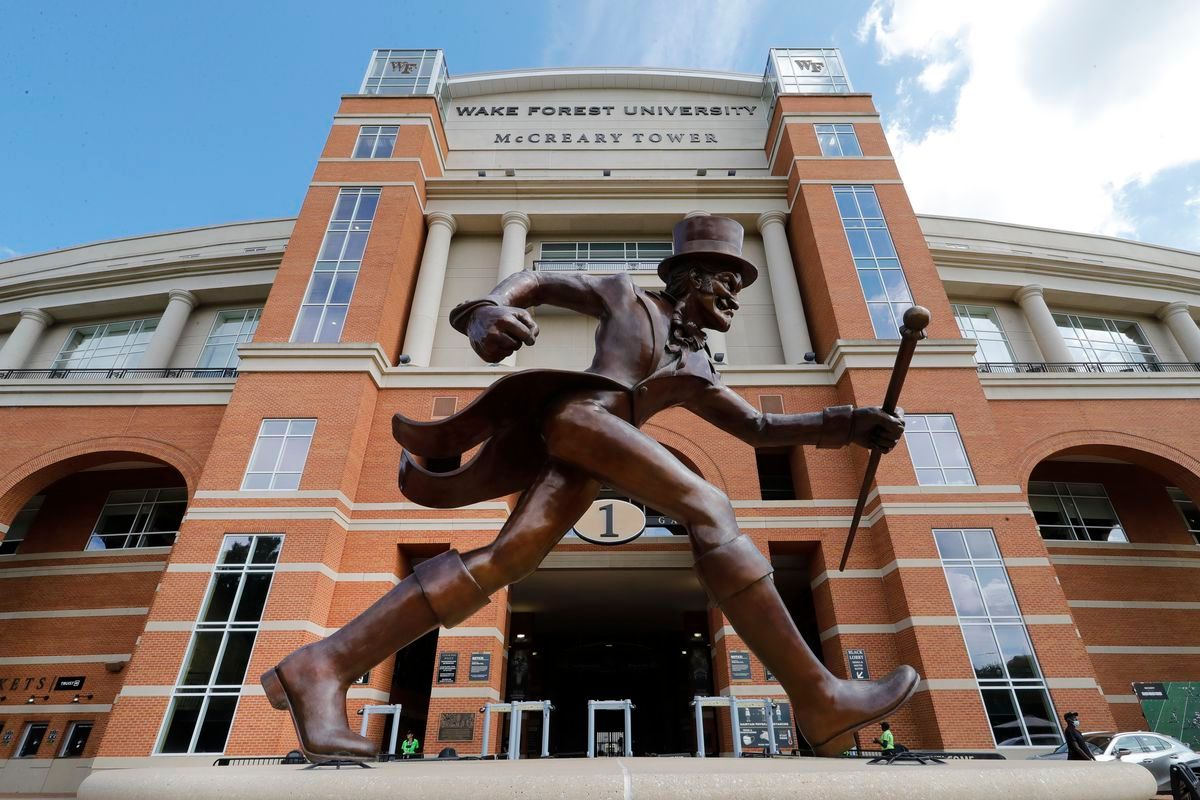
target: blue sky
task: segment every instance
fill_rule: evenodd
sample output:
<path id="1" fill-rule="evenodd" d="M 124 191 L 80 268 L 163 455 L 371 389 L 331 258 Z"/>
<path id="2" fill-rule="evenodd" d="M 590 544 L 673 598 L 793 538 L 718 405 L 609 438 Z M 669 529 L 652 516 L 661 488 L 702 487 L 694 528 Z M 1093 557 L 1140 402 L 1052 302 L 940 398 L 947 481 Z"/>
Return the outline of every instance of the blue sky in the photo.
<path id="1" fill-rule="evenodd" d="M 977 3 L 942 0 L 883 0 L 835 3 L 762 0 L 586 0 L 502 3 L 318 2 L 39 2 L 0 0 L 6 36 L 0 62 L 0 259 L 89 241 L 228 221 L 295 215 L 341 93 L 355 91 L 373 47 L 442 47 L 453 74 L 523 67 L 638 64 L 761 72 L 770 46 L 833 45 L 842 48 L 855 88 L 875 94 L 916 210 L 1124 236 L 1200 251 L 1200 107 L 1193 82 L 1200 71 L 1200 2 L 1163 0 L 1147 6 L 1113 0 Z"/>

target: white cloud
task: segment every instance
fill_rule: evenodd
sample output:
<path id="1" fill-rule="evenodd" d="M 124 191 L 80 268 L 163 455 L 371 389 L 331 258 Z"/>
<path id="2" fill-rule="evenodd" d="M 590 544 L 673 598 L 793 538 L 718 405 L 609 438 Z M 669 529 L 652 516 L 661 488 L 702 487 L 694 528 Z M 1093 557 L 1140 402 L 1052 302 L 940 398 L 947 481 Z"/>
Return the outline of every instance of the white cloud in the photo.
<path id="1" fill-rule="evenodd" d="M 0 261 L 16 257 L 21 254 L 18 251 L 6 246 L 0 245 Z"/>
<path id="2" fill-rule="evenodd" d="M 1148 6 L 1116 0 L 1054 0 L 1038 3 L 1015 0 L 1004 3 L 930 2 L 926 0 L 876 0 L 860 24 L 860 37 L 878 45 L 883 63 L 909 59 L 922 70 L 914 84 L 930 94 L 942 90 L 959 69 L 964 71 L 948 121 L 920 130 L 908 119 L 906 109 L 935 102 L 905 81 L 898 113 L 887 132 L 917 211 L 984 218 L 1115 235 L 1136 235 L 1135 220 L 1120 203 L 1123 189 L 1144 185 L 1165 170 L 1200 161 L 1200 103 L 1196 102 L 1195 80 L 1200 71 L 1200 49 L 1192 40 L 1200 27 L 1200 4 L 1190 0 L 1165 0 Z"/>
<path id="3" fill-rule="evenodd" d="M 735 70 L 744 52 L 748 35 L 757 23 L 764 0 L 711 0 L 702 6 L 691 6 L 665 0 L 585 0 L 556 7 L 552 13 L 548 33 L 549 43 L 541 56 L 544 65 L 612 66 L 646 65 L 660 67 L 664 65 L 717 70 Z"/>

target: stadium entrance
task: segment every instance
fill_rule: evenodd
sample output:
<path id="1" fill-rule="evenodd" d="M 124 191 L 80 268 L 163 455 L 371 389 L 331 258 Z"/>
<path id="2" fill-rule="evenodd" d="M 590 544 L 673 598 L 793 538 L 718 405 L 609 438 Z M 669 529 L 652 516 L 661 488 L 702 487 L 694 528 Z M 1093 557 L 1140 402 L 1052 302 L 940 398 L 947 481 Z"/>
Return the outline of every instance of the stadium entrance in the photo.
<path id="1" fill-rule="evenodd" d="M 705 595 L 690 567 L 674 568 L 541 569 L 511 589 L 512 620 L 505 700 L 550 700 L 555 706 L 551 723 L 550 752 L 561 755 L 586 753 L 588 700 L 631 700 L 635 707 L 632 713 L 632 751 L 635 756 L 695 751 L 694 723 L 690 703 L 694 696 L 713 694 L 713 682 Z M 618 755 L 625 749 L 623 715 L 616 711 L 597 711 L 595 753 Z M 541 743 L 540 717 L 527 715 L 521 755 L 536 757 Z M 690 561 L 690 553 L 680 553 L 684 560 Z"/>

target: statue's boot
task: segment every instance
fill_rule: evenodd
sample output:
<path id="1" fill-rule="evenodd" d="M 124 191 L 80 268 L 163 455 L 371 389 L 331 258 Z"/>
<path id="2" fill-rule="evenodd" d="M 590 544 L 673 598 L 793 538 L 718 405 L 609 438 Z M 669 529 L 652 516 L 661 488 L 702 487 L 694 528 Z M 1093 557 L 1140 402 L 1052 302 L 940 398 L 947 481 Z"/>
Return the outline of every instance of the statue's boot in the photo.
<path id="1" fill-rule="evenodd" d="M 260 677 L 272 707 L 290 711 L 303 753 L 313 763 L 335 760 L 366 760 L 374 757 L 378 748 L 373 742 L 352 732 L 347 724 L 346 693 L 351 683 L 391 655 L 439 625 L 446 627 L 457 625 L 488 602 L 487 596 L 465 566 L 457 550 L 451 550 L 417 565 L 411 574 L 370 607 L 327 638 L 297 650 Z"/>
<path id="2" fill-rule="evenodd" d="M 789 698 L 797 727 L 819 756 L 836 756 L 854 745 L 853 733 L 863 727 L 888 717 L 915 692 L 920 677 L 913 668 L 904 664 L 876 681 L 853 681 L 840 679 L 830 673 L 801 636 L 774 585 L 770 563 L 746 535 L 740 535 L 697 558 L 696 567 L 701 583 L 748 646 L 781 683 Z"/>

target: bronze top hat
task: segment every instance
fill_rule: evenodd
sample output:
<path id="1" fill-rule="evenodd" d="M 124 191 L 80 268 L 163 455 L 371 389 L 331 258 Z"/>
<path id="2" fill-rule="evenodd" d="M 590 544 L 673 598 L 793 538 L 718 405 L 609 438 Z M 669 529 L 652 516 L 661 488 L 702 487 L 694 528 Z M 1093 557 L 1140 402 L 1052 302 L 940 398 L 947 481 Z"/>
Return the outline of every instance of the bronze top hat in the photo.
<path id="1" fill-rule="evenodd" d="M 681 220 L 673 229 L 673 255 L 663 260 L 657 270 L 659 276 L 665 283 L 675 267 L 692 260 L 702 261 L 711 265 L 736 272 L 741 276 L 743 289 L 753 283 L 759 277 L 757 268 L 742 257 L 743 227 L 735 221 L 725 217 L 705 215 L 698 215 Z"/>

